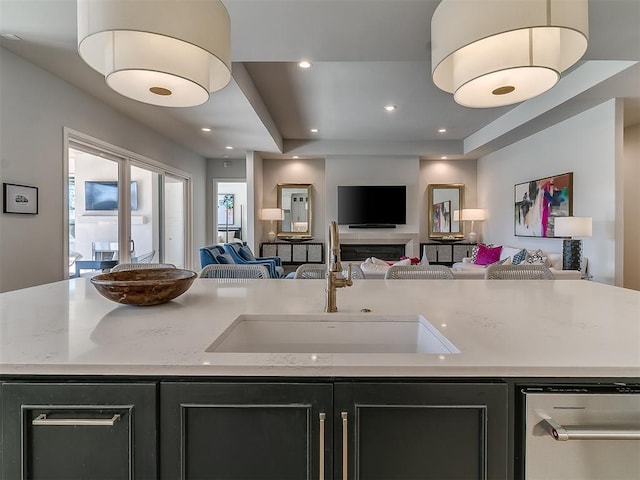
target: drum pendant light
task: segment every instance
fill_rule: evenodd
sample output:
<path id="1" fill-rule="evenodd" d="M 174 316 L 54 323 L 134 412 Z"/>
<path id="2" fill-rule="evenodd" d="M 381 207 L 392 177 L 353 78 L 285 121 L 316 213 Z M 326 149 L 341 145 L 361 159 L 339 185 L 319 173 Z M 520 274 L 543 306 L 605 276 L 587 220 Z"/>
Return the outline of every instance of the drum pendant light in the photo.
<path id="1" fill-rule="evenodd" d="M 523 101 L 538 95 L 553 87 L 558 81 L 562 72 L 577 62 L 586 51 L 588 42 L 588 0 L 442 0 L 434 12 L 431 25 L 432 41 L 432 75 L 435 85 L 445 91 L 453 94 L 456 102 L 464 106 L 477 108 L 503 106 Z"/>
<path id="2" fill-rule="evenodd" d="M 122 95 L 145 103 L 170 107 L 188 107 L 207 102 L 210 93 L 224 88 L 231 79 L 230 40 L 230 21 L 228 13 L 221 1 L 215 0 L 78 0 L 77 8 L 78 26 L 78 51 L 82 59 L 91 67 L 104 75 L 108 85 Z"/>

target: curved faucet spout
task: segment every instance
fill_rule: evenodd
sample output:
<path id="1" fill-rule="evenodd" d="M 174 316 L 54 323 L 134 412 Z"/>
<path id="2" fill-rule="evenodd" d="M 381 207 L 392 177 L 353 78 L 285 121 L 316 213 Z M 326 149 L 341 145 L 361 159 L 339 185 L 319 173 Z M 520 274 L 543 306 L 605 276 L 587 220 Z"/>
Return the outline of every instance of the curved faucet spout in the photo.
<path id="1" fill-rule="evenodd" d="M 336 292 L 337 288 L 350 287 L 353 283 L 351 277 L 351 264 L 349 266 L 347 279 L 343 277 L 340 256 L 340 243 L 337 223 L 333 220 L 329 226 L 329 244 L 328 248 L 329 260 L 328 269 L 326 277 L 327 281 L 326 296 L 326 301 L 325 312 L 337 312 L 336 297 Z"/>
<path id="2" fill-rule="evenodd" d="M 336 221 L 331 221 L 329 227 L 329 266 L 328 270 L 331 272 L 342 272 L 342 269 L 340 255 L 340 244 L 338 228 Z"/>

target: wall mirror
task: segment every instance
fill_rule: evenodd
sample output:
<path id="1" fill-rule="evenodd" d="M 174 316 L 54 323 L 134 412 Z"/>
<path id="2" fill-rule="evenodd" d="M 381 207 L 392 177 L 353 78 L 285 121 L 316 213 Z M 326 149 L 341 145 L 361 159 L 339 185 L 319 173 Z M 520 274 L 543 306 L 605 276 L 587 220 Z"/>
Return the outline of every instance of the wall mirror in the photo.
<path id="1" fill-rule="evenodd" d="M 277 237 L 286 240 L 307 239 L 311 238 L 312 205 L 311 198 L 311 184 L 296 184 L 284 183 L 277 186 L 278 204 L 277 206 L 283 210 L 283 220 L 279 223 Z"/>
<path id="2" fill-rule="evenodd" d="M 464 184 L 432 184 L 428 186 L 428 192 L 429 238 L 435 239 L 447 237 L 462 238 L 464 237 L 462 225 L 457 214 L 464 205 Z"/>

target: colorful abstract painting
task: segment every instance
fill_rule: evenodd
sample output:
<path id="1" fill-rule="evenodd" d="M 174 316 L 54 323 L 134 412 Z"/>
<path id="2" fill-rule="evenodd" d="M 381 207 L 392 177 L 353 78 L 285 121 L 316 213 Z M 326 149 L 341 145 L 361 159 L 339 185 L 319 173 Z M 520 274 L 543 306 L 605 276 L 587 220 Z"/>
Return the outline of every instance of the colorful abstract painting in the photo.
<path id="1" fill-rule="evenodd" d="M 514 232 L 516 236 L 543 237 L 554 237 L 554 222 L 556 217 L 572 216 L 572 197 L 573 173 L 565 173 L 560 175 L 535 180 L 515 185 Z"/>
<path id="2" fill-rule="evenodd" d="M 434 204 L 433 205 L 433 231 L 440 233 L 451 233 L 451 201 L 444 201 Z"/>

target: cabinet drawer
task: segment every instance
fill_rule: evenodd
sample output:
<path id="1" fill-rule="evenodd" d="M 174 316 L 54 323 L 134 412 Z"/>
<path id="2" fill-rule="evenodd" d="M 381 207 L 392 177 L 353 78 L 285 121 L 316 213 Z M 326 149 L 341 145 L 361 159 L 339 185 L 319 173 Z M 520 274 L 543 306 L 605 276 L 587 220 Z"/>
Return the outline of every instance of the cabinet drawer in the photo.
<path id="1" fill-rule="evenodd" d="M 142 478 L 156 478 L 156 465 L 155 384 L 69 384 L 35 383 L 4 383 L 2 387 L 3 479 L 25 478 L 34 479 L 62 478 L 66 480 L 79 479 L 106 480 Z"/>

